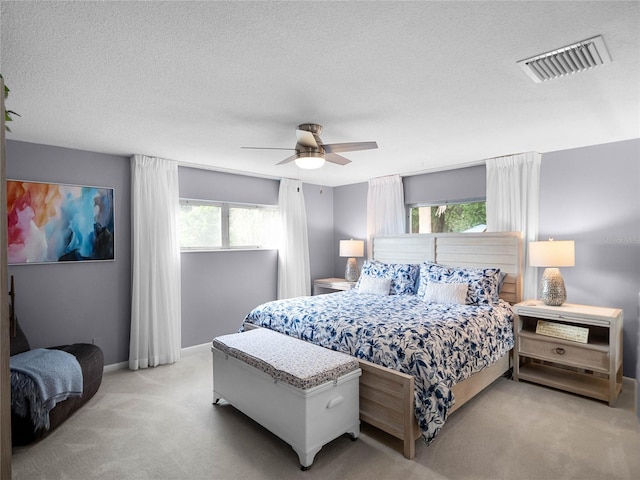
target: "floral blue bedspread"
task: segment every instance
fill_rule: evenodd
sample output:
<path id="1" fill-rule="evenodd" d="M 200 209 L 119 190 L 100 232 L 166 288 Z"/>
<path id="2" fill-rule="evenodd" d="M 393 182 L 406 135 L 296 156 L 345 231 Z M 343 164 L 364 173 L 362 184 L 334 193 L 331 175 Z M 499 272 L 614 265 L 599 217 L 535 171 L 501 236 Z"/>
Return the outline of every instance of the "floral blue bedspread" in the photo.
<path id="1" fill-rule="evenodd" d="M 429 444 L 440 431 L 455 400 L 451 392 L 452 386 L 495 362 L 513 347 L 513 311 L 510 305 L 502 300 L 493 306 L 451 305 L 427 303 L 415 295 L 392 295 L 386 296 L 363 294 L 351 291 L 315 296 L 273 301 L 259 306 L 247 315 L 245 322 L 268 328 L 408 374 L 415 376 L 415 414 L 424 439 Z"/>

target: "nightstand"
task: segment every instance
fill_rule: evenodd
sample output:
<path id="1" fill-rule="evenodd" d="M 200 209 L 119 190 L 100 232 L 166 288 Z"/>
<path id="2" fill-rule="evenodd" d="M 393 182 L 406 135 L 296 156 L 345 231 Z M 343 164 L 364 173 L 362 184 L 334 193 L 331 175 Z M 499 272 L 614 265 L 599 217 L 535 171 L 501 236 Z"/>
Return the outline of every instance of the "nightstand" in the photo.
<path id="1" fill-rule="evenodd" d="M 597 307 L 564 303 L 561 307 L 546 305 L 539 301 L 525 301 L 516 305 L 514 379 L 529 381 L 605 401 L 613 406 L 622 388 L 622 337 L 623 313 L 621 309 Z"/>
<path id="2" fill-rule="evenodd" d="M 326 278 L 322 279 L 315 279 L 314 284 L 313 295 L 317 295 L 349 290 L 355 287 L 356 282 L 348 282 L 343 278 Z"/>

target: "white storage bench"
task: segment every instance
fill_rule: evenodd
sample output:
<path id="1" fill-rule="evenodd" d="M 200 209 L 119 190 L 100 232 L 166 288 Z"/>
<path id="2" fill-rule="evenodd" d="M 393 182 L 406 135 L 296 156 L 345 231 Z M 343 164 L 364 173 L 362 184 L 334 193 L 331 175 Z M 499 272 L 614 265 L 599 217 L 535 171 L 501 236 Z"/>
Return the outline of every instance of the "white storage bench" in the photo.
<path id="1" fill-rule="evenodd" d="M 239 410 L 291 445 L 297 454 L 303 470 L 308 470 L 321 446 L 348 432 L 354 440 L 359 436 L 359 378 L 361 371 L 355 358 L 263 328 L 218 337 L 213 340 L 213 401 L 215 405 L 222 397 Z"/>

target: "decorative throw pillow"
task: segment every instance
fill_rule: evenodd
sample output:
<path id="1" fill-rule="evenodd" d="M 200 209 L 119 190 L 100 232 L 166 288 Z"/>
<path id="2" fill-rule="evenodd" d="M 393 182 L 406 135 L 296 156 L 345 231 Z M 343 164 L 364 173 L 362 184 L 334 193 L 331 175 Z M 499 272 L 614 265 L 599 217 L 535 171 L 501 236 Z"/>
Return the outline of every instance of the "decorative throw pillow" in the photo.
<path id="1" fill-rule="evenodd" d="M 429 267 L 436 264 L 429 262 L 424 262 L 419 265 L 419 272 L 417 286 L 416 290 L 419 297 L 424 298 L 426 291 L 426 287 L 428 283 L 429 279 Z"/>
<path id="2" fill-rule="evenodd" d="M 390 295 L 400 295 L 415 294 L 416 281 L 419 271 L 419 266 L 414 264 L 390 264 L 374 261 L 368 261 L 363 264 L 360 278 L 358 281 L 358 286 L 363 278 L 367 277 L 386 278 L 391 279 Z"/>
<path id="3" fill-rule="evenodd" d="M 426 291 L 423 300 L 430 303 L 449 304 L 457 304 L 464 305 L 466 302 L 468 288 L 468 284 L 464 283 L 439 283 L 429 282 L 426 287 Z"/>
<path id="4" fill-rule="evenodd" d="M 466 303 L 473 305 L 491 305 L 499 302 L 498 288 L 500 269 L 494 268 L 476 269 L 449 267 L 438 265 L 429 265 L 429 282 L 442 283 L 468 283 L 468 289 Z"/>
<path id="5" fill-rule="evenodd" d="M 358 283 L 357 290 L 358 293 L 367 294 L 381 295 L 386 296 L 390 294 L 391 278 L 382 278 L 367 276 L 361 278 L 362 281 Z"/>

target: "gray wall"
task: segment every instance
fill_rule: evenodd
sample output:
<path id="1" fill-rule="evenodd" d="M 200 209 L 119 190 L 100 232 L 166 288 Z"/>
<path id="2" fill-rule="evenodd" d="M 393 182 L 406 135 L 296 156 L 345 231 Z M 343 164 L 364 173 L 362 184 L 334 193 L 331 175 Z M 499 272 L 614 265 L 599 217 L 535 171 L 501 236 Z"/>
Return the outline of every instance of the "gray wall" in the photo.
<path id="1" fill-rule="evenodd" d="M 33 347 L 44 347 L 77 342 L 91 343 L 93 339 L 103 348 L 106 364 L 124 361 L 128 358 L 129 343 L 131 275 L 130 246 L 130 164 L 129 158 L 14 141 L 6 141 L 7 178 L 11 179 L 109 187 L 115 188 L 115 237 L 116 259 L 112 261 L 9 266 L 9 274 L 14 276 L 16 292 L 16 315 Z"/>
<path id="2" fill-rule="evenodd" d="M 345 273 L 347 259 L 339 257 L 339 241 L 348 239 L 367 240 L 367 200 L 368 184 L 367 182 L 334 188 L 333 229 L 333 243 L 335 247 L 335 251 L 333 265 L 333 274 L 328 276 L 343 278 Z M 363 259 L 357 259 L 358 266 L 361 267 L 364 260 L 368 255 L 365 242 L 365 250 Z"/>
<path id="3" fill-rule="evenodd" d="M 181 254 L 182 266 L 182 347 L 206 343 L 216 336 L 237 331 L 245 315 L 257 305 L 277 298 L 277 250 L 250 250 L 240 251 L 185 252 Z M 180 196 L 184 198 L 218 201 L 278 205 L 279 181 L 183 167 L 179 168 Z M 330 261 L 333 257 L 333 188 L 304 184 L 303 189 L 307 214 L 310 260 L 311 279 L 331 276 L 332 272 Z"/>
<path id="4" fill-rule="evenodd" d="M 186 198 L 224 202 L 251 203 L 259 205 L 278 205 L 279 180 L 259 178 L 213 171 L 193 168 L 179 167 L 179 191 L 181 198 Z"/>
<path id="5" fill-rule="evenodd" d="M 486 199 L 486 168 L 484 164 L 476 166 L 407 177 L 403 178 L 403 184 L 405 199 L 405 203 L 409 205 L 421 203 L 430 204 L 443 204 L 449 202 L 468 202 Z"/>
<path id="6" fill-rule="evenodd" d="M 276 298 L 277 260 L 277 250 L 232 250 L 203 252 L 182 252 L 181 257 L 182 346 L 186 347 L 210 342 L 215 336 L 237 332 L 245 315 L 255 306 Z M 179 167 L 179 188 L 181 197 L 202 200 L 277 205 L 279 184 L 278 180 L 264 179 L 199 169 Z"/>
<path id="7" fill-rule="evenodd" d="M 307 225 L 309 244 L 310 268 L 310 281 L 319 278 L 333 277 L 333 267 L 332 260 L 337 251 L 337 246 L 333 239 L 333 228 L 334 188 L 310 184 L 303 184 L 303 190 L 307 215 Z"/>
<path id="8" fill-rule="evenodd" d="M 539 239 L 545 239 L 550 236 L 559 240 L 575 240 L 575 267 L 561 269 L 567 290 L 567 302 L 624 309 L 624 339 L 623 356 L 625 376 L 636 377 L 636 364 L 638 360 L 638 296 L 640 285 L 640 139 L 549 153 L 542 155 L 540 186 L 540 208 Z"/>
<path id="9" fill-rule="evenodd" d="M 276 298 L 277 258 L 277 250 L 254 250 L 250 251 L 187 252 L 181 254 L 182 322 L 182 346 L 186 347 L 210 342 L 216 336 L 237 332 L 244 317 L 253 307 Z"/>

